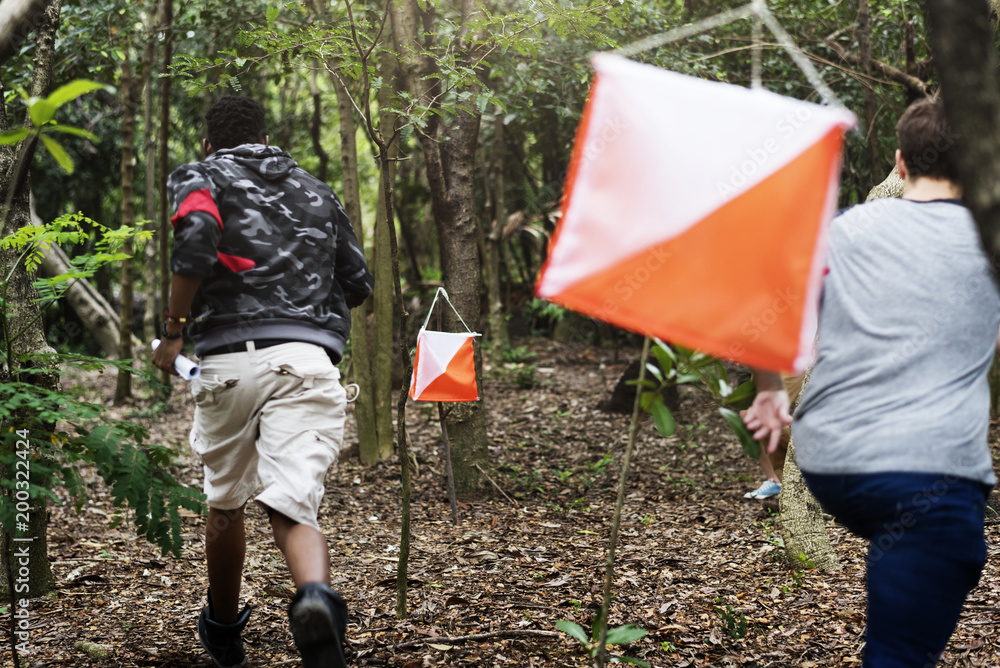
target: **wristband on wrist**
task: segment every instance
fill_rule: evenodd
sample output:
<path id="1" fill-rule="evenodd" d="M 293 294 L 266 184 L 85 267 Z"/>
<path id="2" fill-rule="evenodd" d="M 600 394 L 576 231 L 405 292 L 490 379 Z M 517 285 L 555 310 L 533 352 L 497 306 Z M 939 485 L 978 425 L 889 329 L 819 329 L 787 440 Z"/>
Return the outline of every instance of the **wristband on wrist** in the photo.
<path id="1" fill-rule="evenodd" d="M 190 318 L 187 316 L 180 317 L 170 314 L 169 310 L 165 310 L 164 314 L 166 321 L 181 324 L 185 324 L 189 322 Z"/>
<path id="2" fill-rule="evenodd" d="M 182 338 L 183 332 L 175 334 L 170 334 L 167 329 L 167 322 L 163 321 L 161 328 L 161 335 L 163 339 L 168 340 L 174 340 Z"/>

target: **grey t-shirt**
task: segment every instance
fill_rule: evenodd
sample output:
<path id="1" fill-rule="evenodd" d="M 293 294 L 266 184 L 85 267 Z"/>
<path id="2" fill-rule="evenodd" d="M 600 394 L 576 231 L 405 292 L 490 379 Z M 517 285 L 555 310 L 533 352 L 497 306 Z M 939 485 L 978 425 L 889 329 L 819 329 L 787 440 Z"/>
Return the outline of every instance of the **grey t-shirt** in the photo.
<path id="1" fill-rule="evenodd" d="M 883 199 L 850 208 L 832 222 L 828 268 L 820 312 L 817 361 L 792 426 L 798 463 L 805 472 L 823 474 L 856 474 L 894 471 L 942 473 L 992 484 L 996 483 L 988 444 L 989 390 L 986 375 L 994 353 L 1000 325 L 1000 300 L 973 220 L 967 209 L 954 201 L 915 202 L 901 199 Z"/>

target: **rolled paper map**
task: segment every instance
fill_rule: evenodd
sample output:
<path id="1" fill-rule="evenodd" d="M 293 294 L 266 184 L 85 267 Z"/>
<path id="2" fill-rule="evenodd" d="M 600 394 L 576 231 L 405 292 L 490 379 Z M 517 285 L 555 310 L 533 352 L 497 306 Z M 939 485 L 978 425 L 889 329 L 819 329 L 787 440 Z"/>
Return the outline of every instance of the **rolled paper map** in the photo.
<path id="1" fill-rule="evenodd" d="M 182 355 L 179 355 L 175 358 L 174 367 L 182 379 L 190 381 L 200 375 L 200 367 L 192 360 Z M 150 344 L 154 352 L 160 343 L 160 339 L 154 339 Z"/>

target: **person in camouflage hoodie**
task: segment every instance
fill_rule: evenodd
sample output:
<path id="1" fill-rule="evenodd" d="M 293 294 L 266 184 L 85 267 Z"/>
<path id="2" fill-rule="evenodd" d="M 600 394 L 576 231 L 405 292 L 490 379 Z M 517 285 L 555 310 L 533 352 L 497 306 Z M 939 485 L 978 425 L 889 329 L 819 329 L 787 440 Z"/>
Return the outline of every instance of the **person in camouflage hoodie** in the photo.
<path id="1" fill-rule="evenodd" d="M 306 667 L 347 666 L 343 653 L 348 611 L 344 602 L 329 586 L 329 556 L 317 518 L 326 473 L 341 449 L 346 400 L 337 369 L 350 328 L 350 309 L 361 304 L 372 292 L 373 279 L 340 201 L 328 186 L 301 169 L 287 153 L 268 145 L 263 109 L 250 98 L 225 97 L 208 110 L 204 160 L 177 168 L 167 182 L 175 212 L 170 300 L 154 362 L 159 368 L 170 371 L 183 345 L 182 331 L 189 324 L 196 354 L 201 358 L 201 374 L 190 382 L 196 405 L 190 445 L 204 464 L 205 490 L 210 511 L 205 535 L 209 585 L 208 604 L 202 611 L 198 624 L 200 642 L 218 666 L 246 665 L 241 634 L 249 619 L 250 605 L 238 610 L 245 548 L 244 507 L 261 484 L 264 488 L 254 499 L 267 511 L 277 544 L 284 554 L 297 590 L 289 609 L 291 631 Z"/>

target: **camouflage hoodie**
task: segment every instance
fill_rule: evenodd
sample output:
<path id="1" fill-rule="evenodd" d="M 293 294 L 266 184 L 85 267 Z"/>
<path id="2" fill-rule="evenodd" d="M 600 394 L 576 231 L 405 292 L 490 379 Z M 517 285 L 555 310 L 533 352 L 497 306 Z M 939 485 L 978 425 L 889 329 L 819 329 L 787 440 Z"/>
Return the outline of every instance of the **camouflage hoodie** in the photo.
<path id="1" fill-rule="evenodd" d="M 373 279 L 341 203 L 329 187 L 297 166 L 292 157 L 275 147 L 249 144 L 217 151 L 201 162 L 185 164 L 170 175 L 168 185 L 174 210 L 174 240 L 171 269 L 175 274 L 204 276 L 190 313 L 194 319 L 190 330 L 198 355 L 225 345 L 258 339 L 285 339 L 315 343 L 327 349 L 335 360 L 339 360 L 350 329 L 350 309 L 361 304 L 372 291 Z"/>

